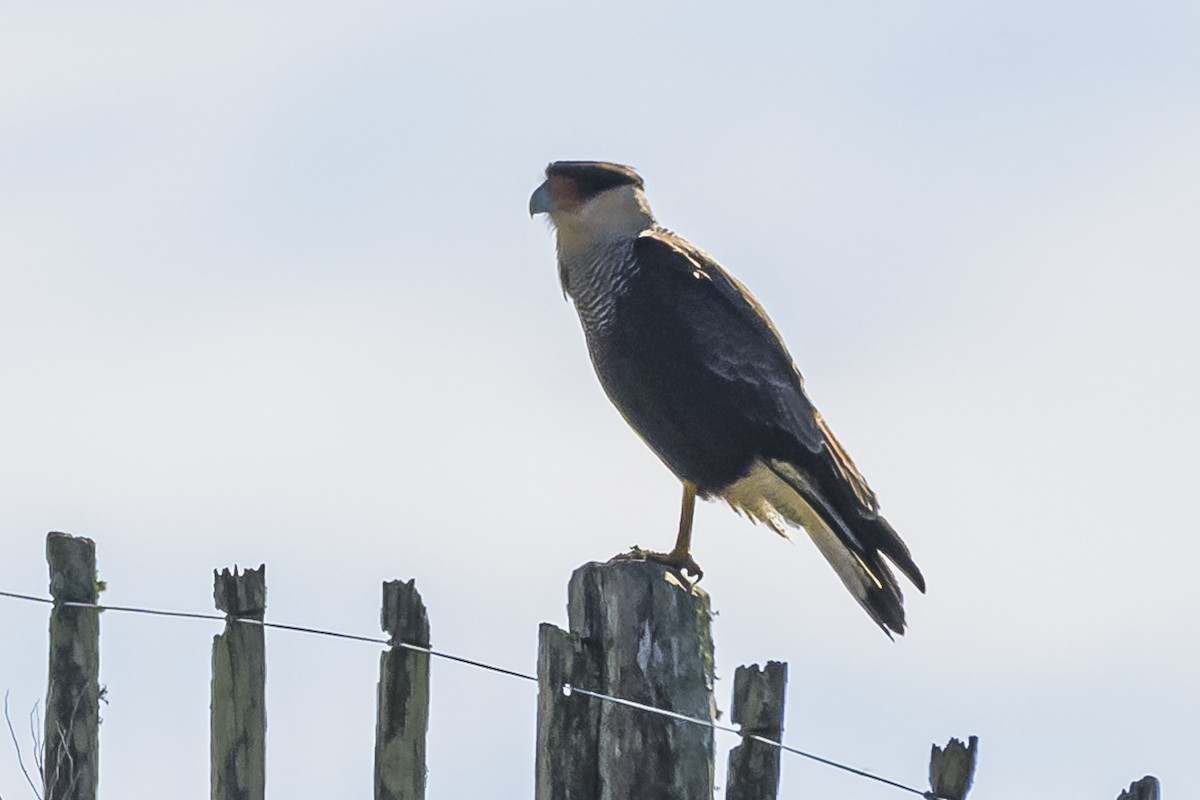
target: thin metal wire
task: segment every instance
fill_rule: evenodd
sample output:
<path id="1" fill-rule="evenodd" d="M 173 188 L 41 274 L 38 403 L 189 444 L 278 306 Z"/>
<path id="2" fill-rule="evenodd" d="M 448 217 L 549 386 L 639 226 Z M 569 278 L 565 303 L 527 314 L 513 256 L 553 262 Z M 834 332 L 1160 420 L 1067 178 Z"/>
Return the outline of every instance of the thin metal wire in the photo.
<path id="1" fill-rule="evenodd" d="M 66 601 L 61 606 L 168 617 L 221 621 L 232 620 L 241 623 L 307 634 L 397 647 L 532 682 L 539 682 L 536 676 L 415 644 L 312 627 L 273 622 L 244 617 L 230 617 L 220 614 L 189 612 Z M 579 694 L 704 727 L 740 736 L 825 765 L 920 796 L 928 800 L 942 800 L 931 792 L 922 791 L 902 783 L 792 747 L 756 734 L 743 734 L 739 727 L 718 724 L 715 720 L 707 720 L 567 684 L 560 687 L 565 696 Z M 0 590 L 0 596 L 51 605 L 55 603 L 54 599 Z"/>
<path id="2" fill-rule="evenodd" d="M 930 800 L 939 800 L 935 795 L 887 778 L 816 755 L 755 734 L 743 734 L 740 728 L 719 724 L 714 721 L 663 709 L 627 699 L 585 689 L 566 683 L 562 689 L 565 696 L 580 694 L 617 704 L 664 716 L 711 729 L 741 736 L 746 739 L 750 739 L 840 770 L 912 793 Z"/>
<path id="3" fill-rule="evenodd" d="M 745 738 L 760 742 L 764 744 L 776 747 L 782 750 L 831 767 L 915 794 L 930 800 L 943 800 L 936 795 L 929 791 L 923 791 L 890 779 L 804 751 L 755 734 L 748 734 Z"/>
<path id="4" fill-rule="evenodd" d="M 87 603 L 75 601 L 64 601 L 59 605 L 77 608 L 88 608 L 105 611 L 142 614 L 156 616 L 206 620 L 223 622 L 230 619 L 236 622 L 263 627 L 340 639 L 365 642 L 387 646 L 394 646 L 497 673 L 537 683 L 536 676 L 424 646 L 401 641 L 394 643 L 385 638 L 360 635 L 325 629 L 262 620 L 246 617 L 228 617 L 222 614 L 176 611 L 137 607 Z M 54 604 L 54 599 L 4 591 L 0 591 L 0 596 L 46 604 Z"/>
<path id="5" fill-rule="evenodd" d="M 562 687 L 563 694 L 569 696 L 576 694 L 580 694 L 621 705 L 695 724 L 704 727 L 740 735 L 740 728 L 718 724 L 713 720 L 707 720 L 664 709 L 623 698 L 613 696 L 573 686 L 568 683 Z"/>
<path id="6" fill-rule="evenodd" d="M 0 591 L 0 596 L 8 597 L 47 604 L 53 604 L 53 600 L 47 598 L 4 591 Z"/>
<path id="7" fill-rule="evenodd" d="M 390 645 L 389 640 L 379 637 L 373 637 L 328 630 L 268 621 L 245 617 L 229 617 L 228 619 L 241 623 L 263 627 L 328 637 L 385 645 Z M 399 644 L 407 649 L 421 649 L 411 645 Z M 222 621 L 227 617 L 220 617 Z"/>
<path id="8" fill-rule="evenodd" d="M 455 655 L 422 647 L 400 643 L 399 646 L 428 653 L 433 656 L 513 677 L 537 683 L 539 679 L 534 675 L 520 672 Z"/>
<path id="9" fill-rule="evenodd" d="M 59 604 L 66 607 L 83 608 L 93 608 L 99 611 L 106 611 L 141 614 L 145 615 L 219 621 L 225 620 L 226 616 L 210 613 L 205 613 L 161 610 L 137 607 L 96 604 L 74 601 L 65 601 Z"/>

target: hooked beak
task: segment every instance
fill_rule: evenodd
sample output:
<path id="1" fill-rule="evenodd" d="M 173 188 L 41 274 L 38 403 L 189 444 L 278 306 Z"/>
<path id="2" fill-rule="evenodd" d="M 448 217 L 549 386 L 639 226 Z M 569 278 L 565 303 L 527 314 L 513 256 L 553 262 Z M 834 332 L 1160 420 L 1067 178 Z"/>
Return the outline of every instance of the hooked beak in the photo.
<path id="1" fill-rule="evenodd" d="M 551 213 L 554 209 L 554 203 L 547 186 L 547 182 L 543 182 L 530 197 L 529 206 L 529 212 L 531 217 L 540 213 Z"/>

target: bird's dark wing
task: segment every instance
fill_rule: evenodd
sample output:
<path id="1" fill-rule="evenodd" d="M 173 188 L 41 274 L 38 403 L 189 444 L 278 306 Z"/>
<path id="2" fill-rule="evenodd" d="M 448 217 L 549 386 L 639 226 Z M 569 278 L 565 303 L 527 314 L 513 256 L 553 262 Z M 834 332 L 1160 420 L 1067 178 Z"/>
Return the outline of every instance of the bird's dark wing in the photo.
<path id="1" fill-rule="evenodd" d="M 642 233 L 635 245 L 637 269 L 621 299 L 612 333 L 592 354 L 605 389 L 633 427 L 680 477 L 697 483 L 703 495 L 720 495 L 782 531 L 775 515 L 806 529 L 856 598 L 884 630 L 904 631 L 902 592 L 881 556 L 886 556 L 924 592 L 924 580 L 901 539 L 879 513 L 876 498 L 850 458 L 806 396 L 801 377 L 774 326 L 750 293 L 708 255 L 666 230 Z"/>
<path id="2" fill-rule="evenodd" d="M 754 399 L 740 408 L 771 437 L 783 436 L 834 472 L 857 501 L 863 513 L 877 513 L 879 504 L 872 490 L 804 392 L 802 378 L 773 323 L 748 290 L 714 260 L 682 238 L 662 229 L 644 233 L 635 244 L 639 264 L 644 266 L 642 289 L 662 296 L 657 307 L 673 309 L 680 331 L 693 339 L 704 359 L 703 367 L 739 390 L 737 396 Z M 768 451 L 761 454 L 785 458 L 794 454 Z"/>

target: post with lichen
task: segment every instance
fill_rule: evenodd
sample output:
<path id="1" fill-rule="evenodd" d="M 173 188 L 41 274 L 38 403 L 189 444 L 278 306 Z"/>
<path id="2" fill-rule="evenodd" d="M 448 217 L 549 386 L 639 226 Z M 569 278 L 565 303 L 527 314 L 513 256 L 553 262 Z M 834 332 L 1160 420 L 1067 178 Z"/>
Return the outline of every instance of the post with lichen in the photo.
<path id="1" fill-rule="evenodd" d="M 936 800 L 965 800 L 972 785 L 976 766 L 978 737 L 970 735 L 967 746 L 957 739 L 951 738 L 945 747 L 932 746 L 929 772 L 930 794 Z"/>
<path id="2" fill-rule="evenodd" d="M 225 631 L 214 638 L 212 655 L 213 669 L 211 691 L 211 753 L 210 788 L 212 800 L 262 800 L 265 796 L 265 653 L 264 630 L 260 623 L 264 619 L 266 601 L 265 564 L 256 569 L 214 571 L 214 595 L 216 608 L 226 613 Z"/>
<path id="3" fill-rule="evenodd" d="M 1160 800 L 1160 785 L 1158 779 L 1153 776 L 1147 776 L 1133 782 L 1127 790 L 1122 791 L 1116 800 Z"/>
<path id="4" fill-rule="evenodd" d="M 564 687 L 592 687 L 601 685 L 601 652 L 595 644 L 546 622 L 539 627 L 538 668 L 537 734 L 535 762 L 535 800 L 595 800 L 600 797 L 598 750 L 600 707 L 598 702 L 564 691 Z"/>
<path id="5" fill-rule="evenodd" d="M 426 786 L 426 738 L 429 714 L 429 654 L 418 649 L 430 647 L 430 630 L 427 611 L 415 586 L 415 580 L 384 582 L 381 626 L 390 636 L 390 649 L 381 655 L 378 696 L 374 778 L 374 800 L 424 800 Z"/>
<path id="6" fill-rule="evenodd" d="M 731 715 L 733 723 L 740 726 L 743 741 L 729 752 L 725 800 L 773 800 L 778 797 L 780 774 L 780 747 L 760 740 L 766 739 L 776 743 L 781 742 L 787 677 L 787 663 L 771 661 L 761 671 L 757 665 L 741 666 L 735 671 Z"/>
<path id="7" fill-rule="evenodd" d="M 46 551 L 50 577 L 50 591 L 54 601 L 49 628 L 49 655 L 43 762 L 43 799 L 48 800 L 95 800 L 98 783 L 99 674 L 99 612 L 95 607 L 100 587 L 97 578 L 95 548 L 93 540 L 52 531 L 47 536 Z"/>
<path id="8" fill-rule="evenodd" d="M 605 563 L 589 563 L 577 569 L 570 580 L 568 612 L 570 635 L 543 625 L 539 661 L 538 800 L 567 797 L 577 800 L 632 800 L 651 797 L 667 800 L 700 800 L 712 797 L 714 764 L 713 717 L 713 651 L 709 597 L 677 573 L 655 562 L 619 559 Z M 633 706 L 595 697 L 593 692 L 672 712 L 690 719 L 654 714 Z M 570 684 L 569 697 L 563 691 L 563 684 Z M 570 794 L 559 788 L 571 784 Z M 555 738 L 565 730 L 567 739 Z"/>

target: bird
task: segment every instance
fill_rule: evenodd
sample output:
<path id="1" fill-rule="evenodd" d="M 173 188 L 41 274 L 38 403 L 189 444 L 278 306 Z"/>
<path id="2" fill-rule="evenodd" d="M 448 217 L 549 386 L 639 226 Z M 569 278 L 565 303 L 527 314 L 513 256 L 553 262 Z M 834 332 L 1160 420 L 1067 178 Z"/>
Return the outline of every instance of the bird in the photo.
<path id="1" fill-rule="evenodd" d="M 605 161 L 554 161 L 545 168 L 545 179 L 530 197 L 529 215 L 546 214 L 555 233 L 558 273 L 564 296 L 571 300 L 581 322 L 587 349 L 602 388 L 625 420 L 683 485 L 680 519 L 674 548 L 664 553 L 634 552 L 699 579 L 704 575 L 691 553 L 695 499 L 723 499 L 734 509 L 789 539 L 789 529 L 803 528 L 869 617 L 889 636 L 905 633 L 903 597 L 891 563 L 924 594 L 926 584 L 905 543 L 881 514 L 875 494 L 808 397 L 802 377 L 774 324 L 748 289 L 704 251 L 658 223 L 647 201 L 642 177 L 632 167 Z"/>

